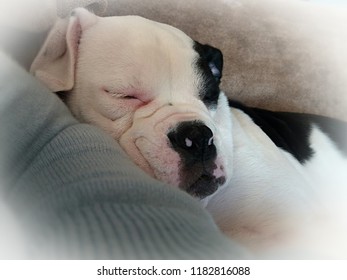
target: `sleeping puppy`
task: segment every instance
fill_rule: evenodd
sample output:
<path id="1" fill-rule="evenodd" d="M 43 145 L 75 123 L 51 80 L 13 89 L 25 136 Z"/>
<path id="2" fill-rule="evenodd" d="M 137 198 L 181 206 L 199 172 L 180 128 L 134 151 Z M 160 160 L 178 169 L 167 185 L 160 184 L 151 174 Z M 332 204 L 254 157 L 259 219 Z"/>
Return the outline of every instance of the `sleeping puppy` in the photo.
<path id="1" fill-rule="evenodd" d="M 258 252 L 294 243 L 293 236 L 300 237 L 305 230 L 309 240 L 321 226 L 308 226 L 327 217 L 336 217 L 336 213 L 346 212 L 347 148 L 345 139 L 346 123 L 318 116 L 277 112 L 248 108 L 234 101 L 229 101 L 219 87 L 222 75 L 223 60 L 221 52 L 216 48 L 198 43 L 173 27 L 135 16 L 100 18 L 83 9 L 76 9 L 68 19 L 61 19 L 56 22 L 31 67 L 31 72 L 53 92 L 65 92 L 66 102 L 72 112 L 79 120 L 99 126 L 116 140 L 136 164 L 151 176 L 172 186 L 180 188 L 200 200 L 210 212 L 218 225 L 226 234 Z"/>

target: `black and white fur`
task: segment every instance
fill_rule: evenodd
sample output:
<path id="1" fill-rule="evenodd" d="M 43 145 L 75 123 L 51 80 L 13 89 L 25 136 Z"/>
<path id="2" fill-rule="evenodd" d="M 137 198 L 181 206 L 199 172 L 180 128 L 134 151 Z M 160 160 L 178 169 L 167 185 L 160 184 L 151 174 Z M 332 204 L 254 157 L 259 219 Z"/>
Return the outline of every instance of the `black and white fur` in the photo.
<path id="1" fill-rule="evenodd" d="M 328 233 L 323 228 L 336 219 L 340 223 L 337 227 L 346 233 L 347 203 L 347 123 L 339 120 L 317 115 L 287 112 L 277 112 L 256 108 L 250 108 L 237 101 L 229 99 L 228 104 L 231 110 L 233 143 L 233 156 L 234 160 L 233 175 L 228 187 L 223 188 L 208 201 L 207 206 L 224 232 L 235 238 L 235 236 L 256 250 L 263 250 L 272 246 L 276 247 L 278 243 L 290 246 L 293 239 L 299 240 L 309 246 L 321 246 L 336 249 L 341 246 L 337 251 L 346 249 L 346 243 L 340 244 L 341 231 L 334 237 L 334 230 Z M 211 70 L 217 80 L 221 77 L 223 61 L 220 52 L 211 46 L 208 51 L 214 53 L 207 56 L 214 59 L 207 61 L 210 66 L 217 67 L 217 71 Z M 211 99 L 210 95 L 206 105 L 216 104 L 217 97 Z M 333 245 L 327 241 L 337 237 L 338 242 Z M 201 67 L 201 71 L 207 76 L 206 67 Z M 201 45 L 196 42 L 195 49 L 201 49 Z M 310 254 L 317 249 L 309 248 Z M 278 218 L 277 222 L 273 224 L 273 220 Z M 204 54 L 200 56 L 205 59 Z"/>
<path id="2" fill-rule="evenodd" d="M 336 238 L 341 233 L 346 233 L 347 207 L 346 185 L 347 179 L 346 134 L 346 124 L 340 121 L 314 115 L 274 112 L 247 107 L 237 102 L 229 100 L 219 87 L 222 76 L 223 56 L 218 49 L 194 41 L 181 31 L 169 26 L 133 16 L 100 18 L 82 9 L 77 9 L 70 18 L 58 20 L 32 65 L 31 72 L 54 92 L 65 92 L 67 105 L 78 119 L 98 126 L 114 137 L 135 163 L 150 175 L 172 186 L 178 187 L 201 200 L 223 232 L 264 256 L 272 252 L 281 253 L 292 248 L 297 252 L 303 250 L 303 256 L 317 248 L 324 254 L 328 252 L 335 256 L 347 256 L 346 251 L 339 251 L 347 243 L 344 238 Z"/>

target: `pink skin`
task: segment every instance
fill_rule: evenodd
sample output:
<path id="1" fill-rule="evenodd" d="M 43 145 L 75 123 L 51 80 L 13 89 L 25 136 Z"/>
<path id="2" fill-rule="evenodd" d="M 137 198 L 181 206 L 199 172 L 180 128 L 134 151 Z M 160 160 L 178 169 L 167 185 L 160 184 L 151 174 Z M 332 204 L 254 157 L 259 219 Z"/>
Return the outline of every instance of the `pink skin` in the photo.
<path id="1" fill-rule="evenodd" d="M 225 176 L 224 167 L 222 164 L 222 162 L 220 158 L 217 158 L 215 163 L 217 167 L 216 168 L 213 172 L 213 175 L 217 178 L 219 178 Z"/>

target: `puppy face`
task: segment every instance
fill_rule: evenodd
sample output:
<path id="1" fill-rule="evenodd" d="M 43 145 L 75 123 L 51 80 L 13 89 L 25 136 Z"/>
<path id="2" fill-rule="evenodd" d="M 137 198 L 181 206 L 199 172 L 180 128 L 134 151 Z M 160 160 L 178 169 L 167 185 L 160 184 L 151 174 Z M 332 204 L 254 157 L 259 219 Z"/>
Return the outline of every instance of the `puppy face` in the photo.
<path id="1" fill-rule="evenodd" d="M 230 176 L 230 162 L 232 158 L 231 122 L 226 98 L 219 88 L 222 70 L 222 54 L 215 48 L 195 42 L 182 32 L 170 26 L 158 23 L 134 16 L 99 18 L 82 9 L 78 9 L 70 19 L 59 21 L 51 32 L 32 66 L 31 71 L 53 91 L 67 91 L 67 104 L 75 116 L 82 121 L 99 126 L 117 140 L 133 161 L 150 175 L 173 186 L 176 186 L 201 199 L 208 197 L 225 184 Z"/>

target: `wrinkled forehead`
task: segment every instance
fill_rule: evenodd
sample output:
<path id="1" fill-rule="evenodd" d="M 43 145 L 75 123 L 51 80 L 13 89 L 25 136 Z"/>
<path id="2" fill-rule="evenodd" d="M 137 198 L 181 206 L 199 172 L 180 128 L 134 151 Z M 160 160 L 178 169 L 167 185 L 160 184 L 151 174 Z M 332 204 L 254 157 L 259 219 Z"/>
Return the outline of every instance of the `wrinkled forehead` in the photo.
<path id="1" fill-rule="evenodd" d="M 180 30 L 168 25 L 156 22 L 137 16 L 120 16 L 118 17 L 113 17 L 99 18 L 98 24 L 92 27 L 93 36 L 99 38 L 105 43 L 112 44 L 114 48 L 119 50 L 124 49 L 130 50 L 140 49 L 141 51 L 162 49 L 168 52 L 171 50 L 191 52 L 191 54 L 195 54 L 193 50 L 193 40 Z"/>
<path id="2" fill-rule="evenodd" d="M 138 82 L 142 84 L 151 83 L 151 87 L 154 87 L 153 83 L 166 83 L 173 80 L 176 87 L 183 84 L 187 85 L 187 79 L 190 85 L 195 79 L 196 74 L 192 66 L 197 59 L 198 54 L 194 49 L 194 41 L 183 32 L 171 26 L 155 22 L 136 16 L 125 16 L 121 17 L 100 18 L 97 24 L 91 27 L 85 33 L 81 39 L 82 55 L 86 63 L 93 65 L 93 74 L 89 73 L 85 73 L 85 75 L 100 75 L 99 80 L 107 79 L 110 74 L 114 77 L 122 77 L 122 80 L 133 83 Z"/>

